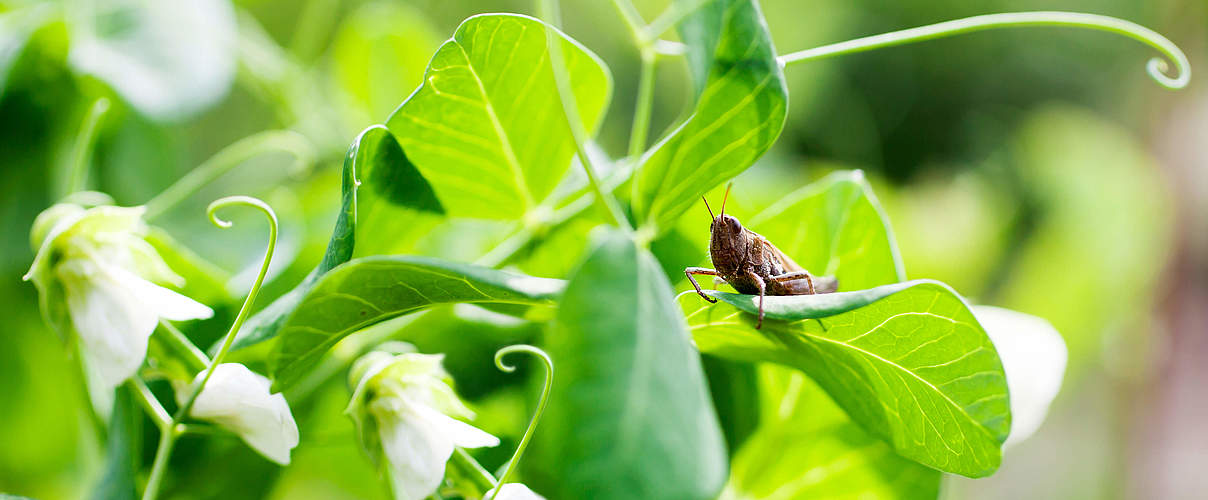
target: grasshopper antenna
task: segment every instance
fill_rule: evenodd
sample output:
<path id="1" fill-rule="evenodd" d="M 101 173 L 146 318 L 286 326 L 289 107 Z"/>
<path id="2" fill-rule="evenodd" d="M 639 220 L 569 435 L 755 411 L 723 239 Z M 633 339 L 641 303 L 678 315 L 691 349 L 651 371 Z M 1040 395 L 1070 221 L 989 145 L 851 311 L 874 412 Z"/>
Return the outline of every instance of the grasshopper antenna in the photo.
<path id="1" fill-rule="evenodd" d="M 711 219 L 716 219 L 716 218 L 713 214 L 705 196 L 702 196 L 702 201 L 705 203 L 706 207 L 710 214 Z"/>
<path id="2" fill-rule="evenodd" d="M 732 186 L 732 182 L 727 185 L 727 189 L 723 198 L 723 202 L 721 208 L 721 215 L 724 216 L 724 209 L 726 202 L 728 199 L 728 195 Z"/>

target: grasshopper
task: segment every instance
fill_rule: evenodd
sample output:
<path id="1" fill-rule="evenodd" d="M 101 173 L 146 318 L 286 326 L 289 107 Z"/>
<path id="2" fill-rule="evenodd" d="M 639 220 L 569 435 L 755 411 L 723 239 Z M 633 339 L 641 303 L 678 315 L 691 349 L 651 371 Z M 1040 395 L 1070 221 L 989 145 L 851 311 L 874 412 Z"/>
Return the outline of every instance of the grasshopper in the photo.
<path id="1" fill-rule="evenodd" d="M 714 216 L 706 198 L 702 198 L 712 219 L 710 228 L 711 236 L 709 247 L 711 261 L 717 270 L 700 267 L 687 267 L 684 272 L 698 294 L 707 301 L 715 303 L 717 300 L 705 294 L 693 275 L 706 275 L 719 277 L 741 294 L 759 295 L 759 310 L 756 328 L 761 328 L 764 315 L 764 296 L 807 295 L 836 292 L 839 283 L 834 277 L 815 277 L 795 262 L 764 237 L 746 228 L 734 217 L 724 213 L 724 208 L 730 189 L 728 185 L 719 216 Z"/>

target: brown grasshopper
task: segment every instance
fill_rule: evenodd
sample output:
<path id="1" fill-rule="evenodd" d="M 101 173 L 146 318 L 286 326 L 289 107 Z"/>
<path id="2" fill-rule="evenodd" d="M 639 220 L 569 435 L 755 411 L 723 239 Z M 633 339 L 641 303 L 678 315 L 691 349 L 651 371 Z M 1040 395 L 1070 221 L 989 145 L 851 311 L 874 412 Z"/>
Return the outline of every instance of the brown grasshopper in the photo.
<path id="1" fill-rule="evenodd" d="M 737 219 L 724 213 L 724 208 L 729 192 L 728 186 L 720 214 L 714 217 L 706 198 L 702 198 L 712 218 L 710 229 L 711 237 L 709 248 L 711 261 L 717 270 L 699 267 L 687 267 L 685 273 L 698 294 L 710 303 L 717 300 L 705 294 L 693 275 L 709 275 L 721 278 L 742 294 L 759 294 L 759 312 L 756 328 L 761 328 L 764 315 L 764 296 L 805 295 L 836 292 L 839 283 L 834 277 L 814 277 L 761 235 L 743 227 Z"/>

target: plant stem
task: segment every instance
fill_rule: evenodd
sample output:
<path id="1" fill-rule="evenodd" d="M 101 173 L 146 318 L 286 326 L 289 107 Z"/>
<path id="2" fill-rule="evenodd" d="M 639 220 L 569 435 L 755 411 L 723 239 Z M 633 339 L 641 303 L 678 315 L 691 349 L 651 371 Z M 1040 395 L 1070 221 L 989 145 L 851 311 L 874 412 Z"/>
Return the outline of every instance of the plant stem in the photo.
<path id="1" fill-rule="evenodd" d="M 1119 34 L 1147 44 L 1158 51 L 1174 63 L 1178 72 L 1177 77 L 1172 78 L 1163 73 L 1167 70 L 1167 61 L 1160 58 L 1152 58 L 1147 65 L 1147 71 L 1156 82 L 1169 89 L 1179 89 L 1186 86 L 1191 76 L 1189 63 L 1185 54 L 1170 40 L 1149 29 L 1131 22 L 1106 16 L 1081 13 L 1049 11 L 1036 11 L 982 15 L 865 37 L 779 56 L 778 60 L 782 66 L 794 63 L 824 58 L 985 30 L 1016 27 L 1059 26 L 1092 29 Z"/>
<path id="2" fill-rule="evenodd" d="M 680 8 L 678 3 L 673 3 L 643 30 L 642 37 L 647 40 L 652 44 L 664 33 L 669 29 L 676 25 L 686 17 L 694 12 L 709 0 L 698 0 L 687 8 Z"/>
<path id="3" fill-rule="evenodd" d="M 160 320 L 161 330 L 167 333 L 161 334 L 160 338 L 168 344 L 179 354 L 183 356 L 191 369 L 199 372 L 205 369 L 210 363 L 210 359 L 178 329 L 168 321 L 164 320 Z"/>
<path id="4" fill-rule="evenodd" d="M 160 427 L 161 434 L 155 457 L 148 481 L 142 497 L 143 500 L 154 500 L 157 496 L 164 474 L 166 473 L 168 462 L 176 440 L 179 434 L 175 424 L 171 424 L 173 425 Z"/>
<path id="5" fill-rule="evenodd" d="M 308 139 L 296 132 L 285 130 L 271 130 L 248 136 L 228 146 L 217 153 L 146 203 L 147 210 L 145 218 L 149 220 L 159 216 L 223 174 L 251 158 L 266 152 L 275 150 L 293 154 L 295 158 L 293 170 L 298 171 L 303 170 L 313 163 L 316 153 Z"/>
<path id="6" fill-rule="evenodd" d="M 162 429 L 171 424 L 171 417 L 158 400 L 142 380 L 137 377 L 133 377 L 127 380 L 127 384 L 138 398 L 140 403 L 149 416 L 154 420 L 159 428 Z"/>
<path id="7" fill-rule="evenodd" d="M 628 155 L 632 163 L 636 164 L 640 159 L 642 153 L 645 149 L 648 138 L 653 105 L 655 68 L 657 54 L 652 47 L 643 47 L 640 54 L 641 60 L 638 89 L 636 99 L 633 124 L 629 140 Z"/>
<path id="8" fill-rule="evenodd" d="M 496 488 L 497 482 L 492 474 L 491 474 L 467 453 L 464 449 L 457 447 L 450 459 L 450 463 L 459 469 L 464 475 L 468 479 L 478 488 L 483 492 Z"/>
<path id="9" fill-rule="evenodd" d="M 603 189 L 597 176 L 594 164 L 587 149 L 587 144 L 590 139 L 587 131 L 578 112 L 577 104 L 570 83 L 562 50 L 562 41 L 554 29 L 546 29 L 546 35 L 551 67 L 566 120 L 574 139 L 579 158 L 599 203 L 605 207 L 617 226 L 632 232 L 632 228 L 615 198 Z M 550 25 L 556 28 L 560 23 L 560 16 L 557 3 L 553 0 L 542 0 L 540 4 L 543 17 Z"/>
<path id="10" fill-rule="evenodd" d="M 628 0 L 614 0 L 613 3 L 619 12 L 622 18 L 630 30 L 640 47 L 643 43 L 641 36 L 645 27 L 645 22 L 633 3 Z"/>
<path id="11" fill-rule="evenodd" d="M 66 187 L 62 196 L 84 190 L 87 180 L 90 163 L 96 139 L 97 131 L 100 121 L 109 109 L 110 104 L 107 98 L 102 97 L 95 100 L 90 107 L 82 123 L 72 150 L 72 160 Z"/>

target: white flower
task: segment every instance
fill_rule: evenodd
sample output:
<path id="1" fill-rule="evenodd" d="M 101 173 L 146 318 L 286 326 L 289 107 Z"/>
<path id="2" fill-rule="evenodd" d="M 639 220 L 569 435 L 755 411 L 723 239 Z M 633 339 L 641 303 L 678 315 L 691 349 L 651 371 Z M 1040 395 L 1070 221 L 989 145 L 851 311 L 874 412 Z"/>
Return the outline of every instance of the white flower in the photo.
<path id="1" fill-rule="evenodd" d="M 104 206 L 87 209 L 77 205 L 62 203 L 51 207 L 37 217 L 31 236 L 37 255 L 24 279 L 33 281 L 40 293 L 41 308 L 49 323 L 61 333 L 75 332 L 80 338 L 82 355 L 94 403 L 102 414 L 108 414 L 112 389 L 134 374 L 141 365 L 146 354 L 148 339 L 160 319 L 181 320 L 209 318 L 213 313 L 210 308 L 153 282 L 183 285 L 183 279 L 172 271 L 145 238 L 148 229 L 142 218 L 145 208 Z"/>
<path id="2" fill-rule="evenodd" d="M 287 402 L 281 393 L 270 394 L 270 381 L 265 377 L 255 373 L 238 363 L 223 363 L 216 366 L 213 374 L 195 401 L 188 414 L 194 418 L 214 423 L 238 435 L 252 448 L 270 460 L 283 465 L 290 464 L 290 451 L 299 444 L 299 432 Z M 206 372 L 198 373 L 191 386 L 177 388 L 176 393 L 177 402 L 183 406 Z"/>
<path id="3" fill-rule="evenodd" d="M 372 352 L 359 359 L 350 372 L 350 383 L 355 388 L 347 412 L 355 421 L 363 444 L 375 455 L 379 449 L 388 462 L 391 481 L 397 498 L 419 500 L 436 492 L 444 476 L 446 464 L 456 447 L 469 448 L 497 446 L 498 438 L 452 417 L 470 418 L 474 415 L 456 396 L 447 382 L 448 376 L 441 365 L 444 356 L 413 353 L 394 355 L 383 352 Z"/>
<path id="4" fill-rule="evenodd" d="M 229 0 L 160 1 L 156 0 L 110 0 L 75 9 L 75 15 L 69 17 L 72 41 L 67 62 L 77 72 L 92 75 L 107 83 L 139 112 L 156 120 L 176 120 L 189 116 L 218 102 L 228 93 L 236 74 L 238 15 Z"/>
<path id="5" fill-rule="evenodd" d="M 508 483 L 501 486 L 498 495 L 494 497 L 494 500 L 545 500 L 544 497 L 534 492 L 525 485 L 521 483 Z M 495 490 L 491 489 L 483 496 L 483 500 L 490 500 Z"/>
<path id="6" fill-rule="evenodd" d="M 972 311 L 992 341 L 1003 365 L 1009 391 L 1012 422 L 1009 436 L 1004 445 L 1004 449 L 1009 449 L 1030 436 L 1039 428 L 1046 416 L 1049 406 L 1059 392 L 1066 367 L 1068 354 L 1063 338 L 1048 321 L 1038 317 L 1006 309 L 989 306 L 974 306 Z"/>

